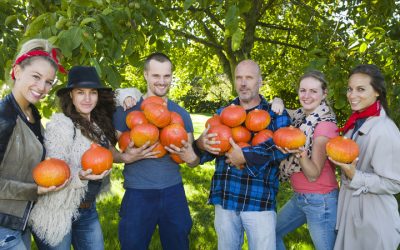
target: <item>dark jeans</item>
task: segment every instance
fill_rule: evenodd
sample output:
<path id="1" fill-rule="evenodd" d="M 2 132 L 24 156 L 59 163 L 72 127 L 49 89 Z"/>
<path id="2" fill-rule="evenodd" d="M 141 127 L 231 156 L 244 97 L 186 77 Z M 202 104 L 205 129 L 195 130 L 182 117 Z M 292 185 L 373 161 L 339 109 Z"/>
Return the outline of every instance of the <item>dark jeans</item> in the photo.
<path id="1" fill-rule="evenodd" d="M 192 223 L 184 190 L 182 183 L 177 185 L 163 189 L 127 189 L 123 198 L 120 211 L 119 238 L 122 250 L 147 250 L 153 233 L 158 224 L 161 243 L 164 250 L 184 250 L 189 249 L 189 241 L 188 237 L 191 229 Z"/>

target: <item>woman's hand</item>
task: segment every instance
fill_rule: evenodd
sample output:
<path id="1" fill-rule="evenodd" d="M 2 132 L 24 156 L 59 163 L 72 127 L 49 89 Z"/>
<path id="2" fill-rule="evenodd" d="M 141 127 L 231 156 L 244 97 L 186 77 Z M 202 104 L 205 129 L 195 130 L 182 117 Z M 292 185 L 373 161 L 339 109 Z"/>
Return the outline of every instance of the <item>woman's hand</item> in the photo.
<path id="1" fill-rule="evenodd" d="M 338 162 L 334 160 L 330 157 L 327 158 L 333 163 L 341 168 L 341 169 L 350 180 L 354 177 L 356 170 L 356 166 L 358 161 L 358 157 L 351 163 L 349 164 Z"/>
<path id="2" fill-rule="evenodd" d="M 275 113 L 279 115 L 281 115 L 282 114 L 285 107 L 284 106 L 283 100 L 277 97 L 275 97 L 272 102 L 271 105 L 271 110 Z"/>
<path id="3" fill-rule="evenodd" d="M 136 105 L 137 101 L 134 97 L 130 96 L 129 96 L 125 98 L 123 102 L 122 106 L 125 112 L 128 108 L 129 109 Z"/>
<path id="4" fill-rule="evenodd" d="M 282 153 L 287 154 L 294 154 L 296 158 L 302 158 L 308 155 L 304 147 L 302 147 L 295 149 L 282 148 L 276 145 L 277 149 L 281 151 Z"/>
<path id="5" fill-rule="evenodd" d="M 98 175 L 92 174 L 92 169 L 87 169 L 89 170 L 80 170 L 79 173 L 79 178 L 83 180 L 100 180 L 104 178 L 106 176 L 110 174 L 112 169 L 106 170 L 102 173 Z"/>
<path id="6" fill-rule="evenodd" d="M 67 179 L 62 185 L 58 186 L 52 186 L 48 187 L 38 186 L 37 193 L 38 195 L 42 195 L 51 192 L 55 192 L 60 190 L 67 186 L 71 180 L 71 177 Z"/>

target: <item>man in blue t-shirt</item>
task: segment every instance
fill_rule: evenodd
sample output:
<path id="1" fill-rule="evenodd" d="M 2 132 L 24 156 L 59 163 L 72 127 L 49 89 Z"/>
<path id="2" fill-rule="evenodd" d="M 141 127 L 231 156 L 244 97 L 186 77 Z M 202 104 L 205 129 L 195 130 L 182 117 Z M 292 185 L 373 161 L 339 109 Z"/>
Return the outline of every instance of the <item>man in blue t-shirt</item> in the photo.
<path id="1" fill-rule="evenodd" d="M 125 165 L 123 172 L 125 193 L 121 205 L 120 211 L 119 238 L 122 250 L 129 249 L 148 249 L 153 232 L 158 224 L 161 242 L 164 249 L 189 249 L 189 242 L 188 237 L 192 226 L 192 222 L 182 182 L 179 166 L 167 155 L 161 158 L 155 158 L 156 152 L 152 151 L 156 145 L 151 146 L 147 143 L 141 147 L 129 150 L 138 156 L 134 162 Z M 158 96 L 163 98 L 167 103 L 168 110 L 177 112 L 183 119 L 188 136 L 188 141 L 180 148 L 174 146 L 166 147 L 169 152 L 178 154 L 182 160 L 186 162 L 188 166 L 193 167 L 197 165 L 199 160 L 192 147 L 193 137 L 193 125 L 189 114 L 186 110 L 167 98 L 172 79 L 172 62 L 167 56 L 161 53 L 153 53 L 146 59 L 144 67 L 144 76 L 147 83 L 147 93 L 131 108 L 125 111 L 123 107 L 118 107 L 114 115 L 114 125 L 120 137 L 122 132 L 129 130 L 126 124 L 126 117 L 129 112 L 135 110 L 140 110 L 140 106 L 143 100 L 151 96 Z"/>

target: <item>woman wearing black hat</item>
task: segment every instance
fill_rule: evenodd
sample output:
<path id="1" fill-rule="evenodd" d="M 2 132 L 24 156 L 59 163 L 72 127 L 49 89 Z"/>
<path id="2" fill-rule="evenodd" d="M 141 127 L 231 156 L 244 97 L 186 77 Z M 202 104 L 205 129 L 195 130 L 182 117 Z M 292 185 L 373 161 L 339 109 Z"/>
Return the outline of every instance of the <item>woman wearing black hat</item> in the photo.
<path id="1" fill-rule="evenodd" d="M 64 73 L 62 66 L 58 64 L 57 52 L 47 40 L 41 39 L 33 39 L 28 41 L 22 46 L 13 66 L 11 76 L 14 81 L 11 93 L 1 100 L 0 105 L 0 249 L 30 249 L 30 232 L 27 225 L 29 215 L 34 203 L 40 194 L 61 189 L 54 187 L 46 188 L 36 185 L 32 177 L 32 170 L 38 163 L 44 159 L 45 152 L 43 144 L 43 138 L 39 112 L 34 105 L 47 95 L 56 81 L 56 73 L 59 68 Z"/>
<path id="2" fill-rule="evenodd" d="M 104 88 L 94 67 L 76 66 L 69 71 L 67 86 L 57 92 L 63 113 L 58 113 L 53 115 L 47 125 L 45 135 L 45 144 L 47 151 L 47 156 L 64 160 L 69 165 L 71 172 L 71 182 L 63 189 L 58 192 L 40 197 L 32 212 L 30 223 L 39 249 L 70 249 L 71 243 L 77 249 L 104 249 L 103 237 L 96 209 L 96 197 L 103 191 L 108 190 L 110 185 L 109 170 L 99 175 L 95 175 L 81 169 L 81 158 L 92 142 L 112 150 L 115 162 L 131 162 L 129 153 L 120 154 L 114 147 L 117 141 L 112 121 L 112 117 L 115 107 L 113 99 L 114 95 L 110 88 Z"/>

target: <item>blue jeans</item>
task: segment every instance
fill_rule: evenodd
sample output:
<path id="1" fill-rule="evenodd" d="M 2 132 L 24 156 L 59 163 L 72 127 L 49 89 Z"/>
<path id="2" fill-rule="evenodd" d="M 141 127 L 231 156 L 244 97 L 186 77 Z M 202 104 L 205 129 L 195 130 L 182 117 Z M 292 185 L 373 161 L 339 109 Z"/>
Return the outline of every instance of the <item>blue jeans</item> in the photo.
<path id="1" fill-rule="evenodd" d="M 214 226 L 216 230 L 218 238 L 218 249 L 223 250 L 238 250 L 242 249 L 244 232 L 245 230 L 248 240 L 249 250 L 259 250 L 263 249 L 268 250 L 274 250 L 276 245 L 275 238 L 276 211 L 245 211 L 241 212 L 223 209 L 221 205 L 215 205 L 215 215 Z"/>
<path id="2" fill-rule="evenodd" d="M 336 237 L 335 229 L 337 208 L 338 190 L 336 189 L 326 194 L 314 194 L 316 193 L 305 194 L 295 193 L 292 197 L 281 209 L 278 214 L 276 231 L 277 249 L 281 250 L 285 249 L 283 238 L 285 235 L 306 223 L 314 245 L 317 250 L 329 250 L 333 249 Z"/>
<path id="3" fill-rule="evenodd" d="M 24 231 L 15 230 L 0 226 L 0 249 L 3 250 L 7 249 L 18 250 L 26 250 L 30 249 L 30 240 L 31 234 L 29 230 L 28 229 Z"/>
<path id="4" fill-rule="evenodd" d="M 79 214 L 77 219 L 72 222 L 72 229 L 62 240 L 58 245 L 53 247 L 48 245 L 34 235 L 35 240 L 36 244 L 40 250 L 70 250 L 71 244 L 73 245 L 74 250 L 104 250 L 104 243 L 103 236 L 95 205 L 92 205 L 92 207 L 87 209 L 83 209 L 79 208 Z"/>
<path id="5" fill-rule="evenodd" d="M 184 190 L 182 183 L 163 189 L 133 189 L 127 188 L 122 201 L 120 211 L 119 238 L 122 250 L 147 250 L 154 231 L 158 224 L 161 243 L 164 250 L 184 250 L 189 249 L 189 241 L 188 237 L 191 229 L 192 223 Z"/>

